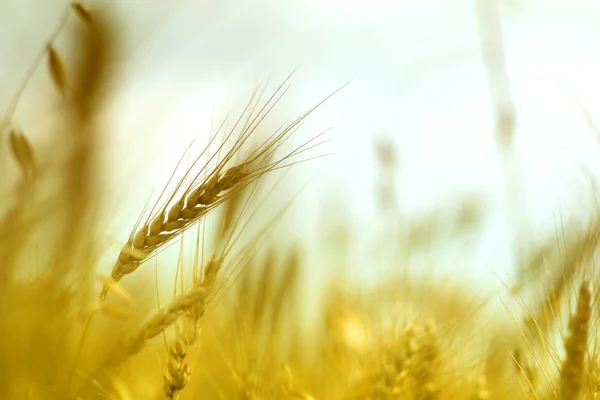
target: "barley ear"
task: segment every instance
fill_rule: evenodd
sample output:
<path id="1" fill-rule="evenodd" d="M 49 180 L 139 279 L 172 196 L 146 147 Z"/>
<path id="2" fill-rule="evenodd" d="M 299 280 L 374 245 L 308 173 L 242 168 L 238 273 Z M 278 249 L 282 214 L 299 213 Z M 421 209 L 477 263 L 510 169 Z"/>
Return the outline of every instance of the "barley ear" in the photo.
<path id="1" fill-rule="evenodd" d="M 9 137 L 10 140 L 11 150 L 15 159 L 19 165 L 26 179 L 30 178 L 35 171 L 35 156 L 33 148 L 31 144 L 23 134 L 15 130 L 11 130 Z"/>
<path id="2" fill-rule="evenodd" d="M 588 342 L 589 324 L 591 313 L 591 294 L 588 283 L 586 282 L 581 285 L 575 314 L 571 316 L 569 327 L 569 334 L 564 342 L 566 352 L 566 356 L 561 368 L 560 400 L 574 400 L 578 399 L 582 385 L 582 381 L 585 363 L 585 358 Z"/>
<path id="3" fill-rule="evenodd" d="M 50 43 L 47 48 L 48 56 L 48 63 L 50 74 L 54 83 L 62 94 L 65 94 L 66 88 L 67 86 L 66 69 L 63 59 Z"/>

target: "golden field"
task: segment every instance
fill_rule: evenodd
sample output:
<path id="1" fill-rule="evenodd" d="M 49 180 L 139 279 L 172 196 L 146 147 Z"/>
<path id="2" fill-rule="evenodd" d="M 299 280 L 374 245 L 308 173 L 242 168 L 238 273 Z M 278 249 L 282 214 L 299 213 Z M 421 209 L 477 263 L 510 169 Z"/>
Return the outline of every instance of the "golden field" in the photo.
<path id="1" fill-rule="evenodd" d="M 384 233 L 373 251 L 373 264 L 361 267 L 375 269 L 382 253 L 390 252 L 393 268 L 374 283 L 361 285 L 354 275 L 347 237 L 351 224 L 335 230 L 325 225 L 317 256 L 327 260 L 331 274 L 323 274 L 317 290 L 306 277 L 315 273 L 301 241 L 279 237 L 275 232 L 295 198 L 281 187 L 295 186 L 286 171 L 300 169 L 324 156 L 329 130 L 313 134 L 309 140 L 295 140 L 307 120 L 323 105 L 344 96 L 345 85 L 329 92 L 285 121 L 269 121 L 272 111 L 293 87 L 293 75 L 279 84 L 259 84 L 238 112 L 211 123 L 207 145 L 190 147 L 178 156 L 179 164 L 163 166 L 170 178 L 156 182 L 157 189 L 134 217 L 132 225 L 115 222 L 130 235 L 121 243 L 107 243 L 105 230 L 115 212 L 107 202 L 113 189 L 104 172 L 102 109 L 110 97 L 109 80 L 120 31 L 102 10 L 75 1 L 65 8 L 64 18 L 30 66 L 23 66 L 23 82 L 11 99 L 0 123 L 0 399 L 400 399 L 596 399 L 600 390 L 597 311 L 598 287 L 594 263 L 600 219 L 583 229 L 571 229 L 520 260 L 517 280 L 489 293 L 460 278 L 450 283 L 413 273 L 396 247 L 400 239 L 393 228 Z M 52 122 L 28 125 L 47 127 L 43 138 L 21 129 L 18 110 L 37 70 L 52 84 Z M 376 156 L 383 171 L 394 164 L 393 147 L 382 146 Z M 497 123 L 501 146 L 512 140 L 505 109 Z M 379 194 L 365 190 L 365 196 L 377 196 L 382 208 L 393 202 L 384 186 Z M 158 162 L 150 152 L 143 155 L 148 166 Z M 138 197 L 135 181 L 126 189 Z M 65 42 L 74 57 L 63 57 Z M 118 189 L 125 204 L 130 193 Z M 469 213 L 456 218 L 468 225 Z"/>

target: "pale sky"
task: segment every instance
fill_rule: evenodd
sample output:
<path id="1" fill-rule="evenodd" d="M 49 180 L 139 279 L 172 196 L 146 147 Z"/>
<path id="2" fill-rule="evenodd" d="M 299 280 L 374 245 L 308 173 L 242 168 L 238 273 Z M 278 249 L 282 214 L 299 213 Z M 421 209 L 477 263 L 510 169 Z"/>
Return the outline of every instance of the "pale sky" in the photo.
<path id="1" fill-rule="evenodd" d="M 123 216 L 142 205 L 152 189 L 159 189 L 192 137 L 205 141 L 213 108 L 222 114 L 242 107 L 257 84 L 270 78 L 273 86 L 297 67 L 289 94 L 273 116 L 273 122 L 291 119 L 348 81 L 352 83 L 314 114 L 302 129 L 301 138 L 308 138 L 333 125 L 327 150 L 337 155 L 301 167 L 296 180 L 301 187 L 305 177 L 318 174 L 285 221 L 294 235 L 314 241 L 321 222 L 323 202 L 347 213 L 357 232 L 353 256 L 361 276 L 371 274 L 369 253 L 375 248 L 375 229 L 381 226 L 373 203 L 377 178 L 373 159 L 375 138 L 385 134 L 393 139 L 401 161 L 395 182 L 401 226 L 411 229 L 433 212 L 439 212 L 443 228 L 421 268 L 437 265 L 460 277 L 498 284 L 489 268 L 507 271 L 512 269 L 511 243 L 535 241 L 554 235 L 556 214 L 561 212 L 565 223 L 589 218 L 591 189 L 580 171 L 580 165 L 600 174 L 600 148 L 573 96 L 577 96 L 591 115 L 600 119 L 600 5 L 593 1 L 539 0 L 500 0 L 510 86 L 517 113 L 515 163 L 503 171 L 494 136 L 494 113 L 488 81 L 481 57 L 475 0 L 398 0 L 344 1 L 340 0 L 108 1 L 96 0 L 89 4 L 105 4 L 121 22 L 123 51 L 119 59 L 121 84 L 107 113 L 107 141 L 111 147 L 111 164 L 116 191 L 136 189 L 129 201 L 115 215 Z M 17 81 L 61 13 L 60 2 L 39 2 L 38 10 L 17 0 L 3 0 L 0 6 L 0 55 L 0 91 L 13 91 Z M 481 203 L 481 223 L 464 235 L 452 230 L 453 216 L 463 200 Z M 126 237 L 128 229 L 113 232 L 116 242 Z M 31 84 L 47 85 L 41 72 Z"/>

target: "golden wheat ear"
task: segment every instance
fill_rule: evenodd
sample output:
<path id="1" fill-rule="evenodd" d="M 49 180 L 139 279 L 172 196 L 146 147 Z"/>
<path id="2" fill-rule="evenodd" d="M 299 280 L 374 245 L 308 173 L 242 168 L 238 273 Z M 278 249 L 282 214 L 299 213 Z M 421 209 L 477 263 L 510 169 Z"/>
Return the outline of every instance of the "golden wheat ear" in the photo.
<path id="1" fill-rule="evenodd" d="M 163 390 L 168 399 L 176 399 L 180 391 L 184 389 L 189 379 L 190 371 L 189 365 L 186 357 L 188 348 L 195 344 L 198 338 L 200 326 L 200 321 L 206 310 L 207 299 L 214 291 L 218 273 L 221 268 L 223 262 L 223 258 L 212 258 L 206 264 L 203 269 L 204 273 L 202 279 L 195 283 L 194 287 L 203 289 L 206 293 L 205 297 L 188 308 L 179 321 L 178 339 L 169 347 L 169 358 L 167 362 L 167 370 L 164 376 L 164 383 Z"/>
<path id="2" fill-rule="evenodd" d="M 233 129 L 226 135 L 225 142 L 231 137 L 248 111 L 247 122 L 241 126 L 241 132 L 232 147 L 216 165 L 210 164 L 215 161 L 215 156 L 210 156 L 208 162 L 202 166 L 196 176 L 192 176 L 192 167 L 186 173 L 184 178 L 191 178 L 191 183 L 183 187 L 184 179 L 180 180 L 176 187 L 157 210 L 152 210 L 149 216 L 134 229 L 127 242 L 122 248 L 109 277 L 100 294 L 100 299 L 105 300 L 111 282 L 118 282 L 125 276 L 134 272 L 149 258 L 155 254 L 197 222 L 204 219 L 216 208 L 228 200 L 231 195 L 270 172 L 287 166 L 282 163 L 306 150 L 310 142 L 305 143 L 284 156 L 265 165 L 263 160 L 269 159 L 305 119 L 317 108 L 341 89 L 337 90 L 304 113 L 290 124 L 272 134 L 267 140 L 247 157 L 238 163 L 231 166 L 233 159 L 285 92 L 285 85 L 291 74 L 255 114 L 250 102 L 235 124 Z M 224 143 L 218 149 L 224 149 Z M 197 158 L 193 166 L 201 159 Z"/>
<path id="3" fill-rule="evenodd" d="M 584 282 L 579 289 L 579 293 L 576 312 L 571 316 L 569 324 L 569 333 L 564 342 L 566 354 L 560 373 L 560 400 L 577 400 L 580 396 L 585 365 L 585 358 L 587 353 L 588 347 L 589 326 L 591 315 L 591 293 L 588 282 Z"/>

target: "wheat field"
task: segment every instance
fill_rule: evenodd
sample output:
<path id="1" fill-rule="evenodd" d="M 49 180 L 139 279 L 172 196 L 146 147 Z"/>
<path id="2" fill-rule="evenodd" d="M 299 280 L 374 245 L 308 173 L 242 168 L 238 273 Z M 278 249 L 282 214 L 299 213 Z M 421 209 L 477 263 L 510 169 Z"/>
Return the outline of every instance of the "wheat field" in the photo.
<path id="1" fill-rule="evenodd" d="M 348 256 L 357 244 L 348 240 L 356 224 L 323 220 L 316 255 L 330 270 L 326 275 L 315 272 L 305 241 L 282 236 L 279 229 L 303 187 L 288 174 L 327 157 L 328 128 L 302 136 L 321 107 L 344 97 L 346 82 L 325 91 L 308 106 L 279 121 L 271 116 L 294 87 L 294 73 L 279 82 L 257 84 L 237 110 L 211 121 L 206 143 L 190 143 L 174 165 L 159 165 L 166 178 L 157 179 L 154 193 L 141 193 L 134 179 L 127 187 L 113 186 L 104 169 L 120 161 L 105 152 L 103 112 L 110 97 L 121 26 L 111 21 L 110 3 L 101 7 L 74 1 L 64 8 L 61 21 L 30 64 L 22 67 L 23 78 L 0 119 L 0 399 L 255 399 L 354 400 L 596 399 L 600 394 L 600 351 L 597 340 L 599 287 L 594 265 L 600 221 L 594 213 L 590 224 L 561 233 L 519 258 L 514 280 L 500 279 L 500 290 L 483 290 L 468 279 L 440 280 L 411 270 L 405 262 L 405 239 L 394 224 L 385 225 L 375 247 L 362 243 L 372 271 L 385 262 L 393 266 L 368 283 L 356 274 L 355 260 Z M 375 153 L 382 180 L 378 191 L 363 190 L 384 211 L 394 203 L 393 170 L 396 159 L 393 145 L 381 141 Z M 498 148 L 505 152 L 513 139 L 511 107 L 500 88 L 497 127 Z M 169 145 L 149 151 L 147 143 L 129 152 L 143 155 L 140 170 L 159 164 Z M 146 202 L 123 223 L 112 199 L 127 200 L 146 196 Z M 106 232 L 112 224 L 128 234 L 123 241 L 112 240 Z M 459 225 L 474 218 L 467 209 L 455 216 Z M 21 118 L 35 114 L 39 105 L 41 116 L 30 123 Z M 42 80 L 52 86 L 47 92 L 35 88 Z M 423 238 L 412 231 L 410 239 L 417 242 Z M 22 102 L 37 93 L 36 101 Z"/>

